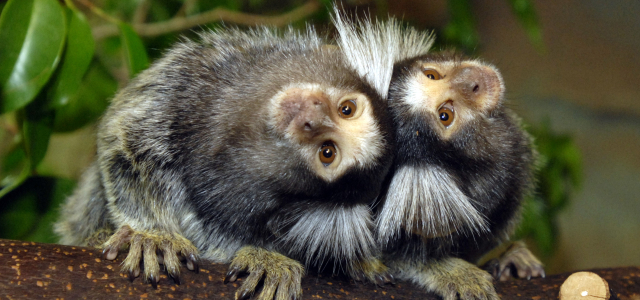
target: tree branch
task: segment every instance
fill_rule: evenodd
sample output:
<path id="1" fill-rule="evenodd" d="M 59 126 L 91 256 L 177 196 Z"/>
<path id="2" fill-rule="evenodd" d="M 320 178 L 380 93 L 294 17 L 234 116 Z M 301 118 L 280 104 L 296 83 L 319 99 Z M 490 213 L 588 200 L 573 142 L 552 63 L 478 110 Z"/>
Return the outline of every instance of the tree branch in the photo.
<path id="1" fill-rule="evenodd" d="M 149 10 L 151 6 L 151 1 L 149 0 L 141 0 L 136 8 L 132 21 L 133 22 L 131 23 L 136 25 L 145 23 L 147 16 Z"/>
<path id="2" fill-rule="evenodd" d="M 195 5 L 197 0 L 184 0 L 183 4 L 175 15 L 175 17 L 183 17 L 190 13 Z"/>
<path id="3" fill-rule="evenodd" d="M 0 299 L 53 299 L 57 298 L 72 299 L 112 299 L 116 298 L 135 299 L 147 298 L 162 299 L 233 299 L 235 292 L 242 282 L 242 278 L 236 283 L 222 284 L 228 265 L 211 263 L 206 261 L 201 262 L 201 271 L 197 274 L 182 268 L 180 285 L 175 284 L 166 274 L 162 274 L 157 289 L 137 278 L 131 283 L 125 274 L 120 274 L 120 265 L 126 253 L 120 253 L 116 260 L 110 261 L 103 259 L 99 250 L 88 248 L 5 240 L 0 240 Z M 440 298 L 408 282 L 398 282 L 394 285 L 379 287 L 369 283 L 358 283 L 342 278 L 322 276 L 310 274 L 304 277 L 302 282 L 303 299 L 329 298 L 350 299 L 415 299 L 436 300 Z M 557 299 L 561 285 L 571 273 L 566 273 L 530 280 L 513 280 L 495 283 L 496 290 L 504 300 Z M 636 299 L 640 292 L 640 266 L 619 268 L 592 270 L 608 282 L 611 291 L 612 299 Z"/>
<path id="4" fill-rule="evenodd" d="M 288 24 L 304 19 L 320 10 L 322 6 L 318 0 L 310 0 L 301 6 L 280 15 L 270 16 L 243 13 L 232 11 L 222 8 L 217 8 L 210 11 L 195 15 L 184 17 L 175 17 L 167 21 L 154 23 L 140 24 L 132 24 L 135 31 L 141 36 L 151 37 L 173 32 L 178 32 L 201 25 L 213 22 L 220 21 L 228 23 L 251 26 L 258 25 L 266 25 L 278 27 L 282 27 Z M 93 31 L 93 36 L 97 40 L 116 35 L 119 33 L 118 28 L 113 24 L 96 27 Z"/>

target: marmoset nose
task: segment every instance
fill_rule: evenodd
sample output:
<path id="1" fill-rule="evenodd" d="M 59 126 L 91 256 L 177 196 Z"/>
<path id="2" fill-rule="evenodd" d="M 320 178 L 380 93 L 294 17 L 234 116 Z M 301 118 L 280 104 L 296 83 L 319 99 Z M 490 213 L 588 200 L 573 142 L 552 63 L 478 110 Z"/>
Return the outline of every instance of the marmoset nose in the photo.
<path id="1" fill-rule="evenodd" d="M 301 128 L 302 129 L 310 132 L 319 130 L 321 127 L 325 126 L 325 124 L 329 115 L 329 105 L 327 104 L 328 100 L 322 96 L 310 95 L 305 99 L 302 100 L 306 102 L 302 105 L 297 117 L 296 116 L 296 121 Z"/>
<path id="2" fill-rule="evenodd" d="M 458 70 L 454 76 L 454 80 L 452 84 L 453 89 L 460 95 L 467 104 L 483 111 L 490 110 L 494 108 L 498 104 L 501 97 L 500 92 L 502 90 L 500 78 L 489 68 L 478 66 L 468 66 Z"/>
<path id="3" fill-rule="evenodd" d="M 486 74 L 484 74 L 480 68 L 474 67 L 465 67 L 459 71 L 454 82 L 453 87 L 466 99 L 472 101 L 477 101 L 478 95 L 483 94 L 486 90 L 486 84 L 484 81 Z"/>

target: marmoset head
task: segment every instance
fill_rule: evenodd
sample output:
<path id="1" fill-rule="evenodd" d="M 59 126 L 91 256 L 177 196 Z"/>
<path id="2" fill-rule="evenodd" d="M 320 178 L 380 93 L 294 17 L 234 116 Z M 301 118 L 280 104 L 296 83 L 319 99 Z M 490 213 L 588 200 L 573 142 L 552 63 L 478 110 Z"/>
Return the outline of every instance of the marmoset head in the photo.
<path id="1" fill-rule="evenodd" d="M 490 65 L 473 60 L 467 60 L 460 57 L 435 54 L 398 65 L 392 91 L 393 99 L 392 104 L 399 113 L 421 116 L 424 121 L 429 122 L 429 127 L 443 140 L 455 139 L 456 134 L 462 132 L 465 127 L 478 124 L 489 117 L 494 110 L 503 104 L 504 84 L 498 71 Z"/>
<path id="2" fill-rule="evenodd" d="M 494 218 L 490 214 L 499 203 L 509 206 L 517 206 L 525 190 L 530 184 L 533 158 L 529 138 L 519 126 L 519 121 L 511 111 L 504 107 L 504 85 L 500 74 L 495 67 L 480 61 L 446 53 L 423 55 L 396 64 L 389 95 L 389 106 L 395 124 L 397 144 L 404 146 L 398 147 L 396 155 L 396 168 L 387 197 L 387 202 L 378 221 L 384 242 L 397 235 L 401 226 L 408 232 L 418 234 L 426 238 L 442 237 L 453 233 L 471 235 L 490 232 L 488 219 Z"/>
<path id="3" fill-rule="evenodd" d="M 271 109 L 269 113 L 273 122 L 272 126 L 282 137 L 298 147 L 298 153 L 310 171 L 328 183 L 334 182 L 346 174 L 352 169 L 358 169 L 363 170 L 370 166 L 378 164 L 380 160 L 388 160 L 383 156 L 391 156 L 387 151 L 388 136 L 382 131 L 388 129 L 380 125 L 376 113 L 384 113 L 378 108 L 373 107 L 381 104 L 379 99 L 371 99 L 376 95 L 368 95 L 357 90 L 318 84 L 307 83 L 288 86 L 271 99 Z"/>

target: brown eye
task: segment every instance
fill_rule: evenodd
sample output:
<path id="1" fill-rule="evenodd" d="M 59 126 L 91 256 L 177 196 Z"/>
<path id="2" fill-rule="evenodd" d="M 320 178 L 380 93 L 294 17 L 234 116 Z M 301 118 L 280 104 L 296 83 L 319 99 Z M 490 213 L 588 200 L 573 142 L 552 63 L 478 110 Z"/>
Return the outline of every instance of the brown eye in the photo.
<path id="1" fill-rule="evenodd" d="M 344 118 L 348 119 L 354 116 L 357 108 L 356 102 L 353 100 L 348 100 L 341 103 L 339 109 L 339 115 Z"/>
<path id="2" fill-rule="evenodd" d="M 319 157 L 321 162 L 326 166 L 330 164 L 335 160 L 337 153 L 336 149 L 333 143 L 331 142 L 325 142 L 322 146 L 319 153 Z"/>
<path id="3" fill-rule="evenodd" d="M 441 78 L 441 76 L 436 70 L 429 68 L 423 70 L 423 74 L 428 78 L 432 80 L 440 80 Z"/>
<path id="4" fill-rule="evenodd" d="M 448 127 L 453 121 L 455 117 L 455 113 L 454 113 L 453 109 L 452 109 L 448 107 L 441 107 L 438 111 L 438 116 L 441 123 L 446 127 Z"/>

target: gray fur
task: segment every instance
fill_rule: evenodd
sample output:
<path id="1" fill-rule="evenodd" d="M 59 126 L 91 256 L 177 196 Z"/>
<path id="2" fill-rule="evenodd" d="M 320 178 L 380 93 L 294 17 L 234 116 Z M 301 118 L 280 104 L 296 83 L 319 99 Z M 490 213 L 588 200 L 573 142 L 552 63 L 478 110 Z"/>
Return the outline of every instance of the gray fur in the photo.
<path id="1" fill-rule="evenodd" d="M 64 242 L 82 245 L 87 237 L 102 227 L 109 227 L 124 235 L 131 231 L 143 238 L 168 239 L 176 246 L 189 250 L 190 242 L 202 257 L 219 262 L 230 262 L 238 250 L 247 246 L 281 253 L 319 268 L 331 262 L 352 274 L 365 271 L 363 265 L 376 258 L 379 253 L 375 244 L 370 206 L 376 200 L 391 162 L 390 121 L 383 102 L 386 91 L 364 79 L 346 54 L 335 47 L 325 47 L 329 42 L 310 29 L 303 33 L 290 30 L 280 34 L 266 27 L 248 31 L 229 29 L 202 33 L 199 41 L 183 40 L 117 94 L 99 125 L 97 163 L 86 172 L 78 190 L 63 207 L 63 217 L 55 225 Z M 333 101 L 344 94 L 347 98 L 356 93 L 366 111 L 359 118 L 343 128 L 338 127 L 337 116 L 324 117 L 325 122 L 308 121 L 303 129 L 288 131 L 294 119 L 339 109 Z M 326 167 L 327 176 L 318 173 L 314 163 L 325 135 L 335 143 L 345 167 Z M 106 244 L 107 253 L 114 252 L 124 239 L 114 235 Z M 297 89 L 316 95 L 308 102 L 305 96 L 286 98 L 289 92 Z M 134 274 L 138 264 L 132 261 L 124 265 Z M 352 134 L 363 131 L 367 140 Z M 273 112 L 280 109 L 289 110 L 279 114 Z M 153 281 L 155 274 L 144 274 Z M 354 123 L 367 128 L 354 128 Z"/>

